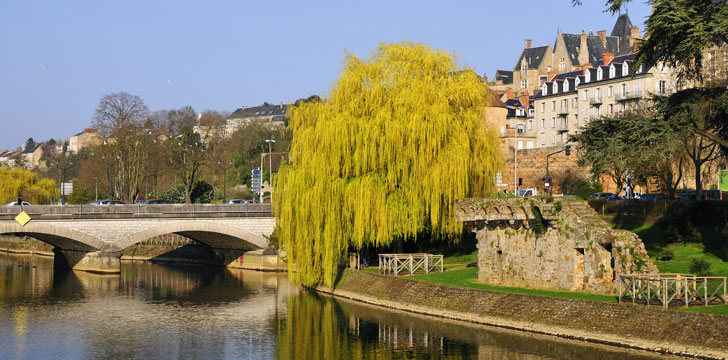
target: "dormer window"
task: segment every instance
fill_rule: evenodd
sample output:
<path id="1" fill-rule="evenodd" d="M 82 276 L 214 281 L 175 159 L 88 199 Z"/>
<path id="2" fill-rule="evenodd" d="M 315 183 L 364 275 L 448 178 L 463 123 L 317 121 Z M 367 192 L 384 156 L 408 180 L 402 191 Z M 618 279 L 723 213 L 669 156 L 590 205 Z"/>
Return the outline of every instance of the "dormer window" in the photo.
<path id="1" fill-rule="evenodd" d="M 612 78 L 616 77 L 616 69 L 614 65 L 612 64 L 610 67 L 609 73 L 609 77 Z"/>
<path id="2" fill-rule="evenodd" d="M 568 92 L 569 90 L 569 81 L 567 80 L 564 81 L 563 90 L 564 92 Z"/>
<path id="3" fill-rule="evenodd" d="M 591 71 L 587 70 L 585 73 L 585 82 L 587 83 L 591 81 Z"/>
<path id="4" fill-rule="evenodd" d="M 527 61 L 526 63 L 525 58 L 522 62 L 521 67 L 521 72 L 525 73 L 526 71 L 527 73 L 528 68 Z"/>
<path id="5" fill-rule="evenodd" d="M 623 76 L 627 76 L 625 75 L 629 74 L 629 67 L 627 62 L 624 62 L 622 66 L 622 72 Z"/>
<path id="6" fill-rule="evenodd" d="M 578 86 L 580 83 L 580 79 L 578 76 L 575 80 L 575 86 Z"/>
<path id="7" fill-rule="evenodd" d="M 597 69 L 597 81 L 598 81 L 602 80 L 603 76 L 603 72 L 601 67 Z"/>
<path id="8" fill-rule="evenodd" d="M 543 95 L 547 95 L 547 85 L 548 84 L 544 83 L 542 89 L 542 93 Z"/>
<path id="9" fill-rule="evenodd" d="M 643 70 L 643 68 L 641 64 L 638 70 L 638 71 L 640 74 Z"/>
<path id="10" fill-rule="evenodd" d="M 553 94 L 559 93 L 558 92 L 558 86 L 557 82 L 554 82 L 553 85 Z"/>

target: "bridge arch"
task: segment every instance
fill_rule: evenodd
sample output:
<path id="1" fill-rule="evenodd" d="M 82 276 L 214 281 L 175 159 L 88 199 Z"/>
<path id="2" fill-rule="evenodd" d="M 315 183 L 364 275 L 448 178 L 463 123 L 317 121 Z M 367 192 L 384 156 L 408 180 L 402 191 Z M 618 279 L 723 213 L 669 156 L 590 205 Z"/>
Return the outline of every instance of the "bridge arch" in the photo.
<path id="1" fill-rule="evenodd" d="M 132 234 L 120 240 L 116 245 L 119 251 L 120 250 L 149 239 L 153 237 L 172 233 L 184 236 L 214 248 L 248 250 L 262 249 L 268 247 L 267 239 L 261 234 L 255 234 L 229 225 L 205 221 L 180 221 L 161 224 Z"/>
<path id="2" fill-rule="evenodd" d="M 105 250 L 108 246 L 105 242 L 93 236 L 65 227 L 46 222 L 30 222 L 23 226 L 14 222 L 2 222 L 0 225 L 0 234 L 19 235 L 26 235 L 42 241 L 61 249 L 83 251 L 88 252 L 101 250 Z"/>

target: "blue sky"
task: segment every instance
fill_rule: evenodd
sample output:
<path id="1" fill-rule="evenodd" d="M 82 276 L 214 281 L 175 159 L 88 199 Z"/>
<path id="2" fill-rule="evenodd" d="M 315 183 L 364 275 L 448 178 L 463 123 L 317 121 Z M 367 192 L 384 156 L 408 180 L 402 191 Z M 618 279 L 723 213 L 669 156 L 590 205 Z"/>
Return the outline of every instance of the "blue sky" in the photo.
<path id="1" fill-rule="evenodd" d="M 151 110 L 168 109 L 191 105 L 199 112 L 206 109 L 231 111 L 243 105 L 254 106 L 263 102 L 286 103 L 314 94 L 325 94 L 340 71 L 345 50 L 364 57 L 381 42 L 415 41 L 455 53 L 461 63 L 491 78 L 496 69 L 511 69 L 517 60 L 526 38 L 533 39 L 533 46 L 553 44 L 559 27 L 566 33 L 605 29 L 610 32 L 617 17 L 603 12 L 605 0 L 584 0 L 582 6 L 572 7 L 570 0 L 484 1 L 432 1 L 420 0 L 301 2 L 267 1 L 74 1 L 1 0 L 0 10 L 0 149 L 15 149 L 31 137 L 38 141 L 67 138 L 89 126 L 98 101 L 105 94 L 124 91 L 141 96 Z M 628 9 L 631 21 L 642 28 L 650 7 L 640 0 L 634 0 Z"/>

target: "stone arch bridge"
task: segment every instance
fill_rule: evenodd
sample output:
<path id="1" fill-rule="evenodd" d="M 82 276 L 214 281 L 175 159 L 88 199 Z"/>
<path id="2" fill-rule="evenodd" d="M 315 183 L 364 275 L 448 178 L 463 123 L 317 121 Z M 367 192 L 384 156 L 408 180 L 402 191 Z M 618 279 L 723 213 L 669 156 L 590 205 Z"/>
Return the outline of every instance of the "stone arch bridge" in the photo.
<path id="1" fill-rule="evenodd" d="M 21 211 L 19 206 L 0 207 L 0 234 L 30 236 L 54 246 L 54 253 L 73 269 L 98 272 L 119 272 L 121 253 L 123 249 L 159 235 L 178 234 L 212 247 L 217 252 L 233 258 L 224 260 L 232 261 L 245 251 L 268 248 L 267 237 L 273 232 L 275 224 L 270 205 L 264 204 L 175 204 L 171 205 L 112 205 L 25 206 L 23 209 L 32 219 L 23 225 L 14 219 Z"/>

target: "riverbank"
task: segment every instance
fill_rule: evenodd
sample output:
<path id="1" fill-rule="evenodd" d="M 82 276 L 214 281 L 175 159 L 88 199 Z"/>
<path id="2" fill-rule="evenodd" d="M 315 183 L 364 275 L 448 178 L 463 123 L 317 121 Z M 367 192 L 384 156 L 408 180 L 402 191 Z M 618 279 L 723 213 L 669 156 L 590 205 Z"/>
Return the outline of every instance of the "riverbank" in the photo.
<path id="1" fill-rule="evenodd" d="M 567 299 L 488 291 L 428 283 L 401 277 L 385 276 L 359 271 L 346 271 L 333 288 L 319 288 L 315 290 L 336 296 L 383 307 L 439 317 L 596 343 L 705 359 L 728 359 L 728 316 L 662 310 L 654 307 L 612 304 L 585 300 Z"/>

